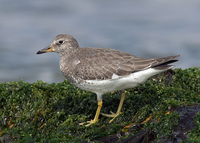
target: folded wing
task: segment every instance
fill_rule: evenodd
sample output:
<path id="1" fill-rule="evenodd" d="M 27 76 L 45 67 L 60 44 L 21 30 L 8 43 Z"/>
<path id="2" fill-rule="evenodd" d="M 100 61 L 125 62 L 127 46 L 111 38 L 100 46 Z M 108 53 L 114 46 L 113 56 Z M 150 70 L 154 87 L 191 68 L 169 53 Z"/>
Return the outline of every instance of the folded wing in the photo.
<path id="1" fill-rule="evenodd" d="M 85 80 L 104 79 L 111 79 L 113 75 L 114 74 L 120 76 L 125 76 L 130 74 L 131 73 L 143 70 L 150 68 L 163 69 L 167 69 L 171 68 L 171 66 L 166 64 L 171 63 L 176 61 L 178 60 L 174 60 L 175 58 L 179 56 L 179 55 L 160 58 L 150 59 L 146 59 L 137 57 L 127 53 L 112 49 L 96 48 L 81 48 L 82 52 L 80 52 L 81 54 L 79 61 L 81 61 L 76 65 L 75 70 L 76 76 L 80 78 Z"/>

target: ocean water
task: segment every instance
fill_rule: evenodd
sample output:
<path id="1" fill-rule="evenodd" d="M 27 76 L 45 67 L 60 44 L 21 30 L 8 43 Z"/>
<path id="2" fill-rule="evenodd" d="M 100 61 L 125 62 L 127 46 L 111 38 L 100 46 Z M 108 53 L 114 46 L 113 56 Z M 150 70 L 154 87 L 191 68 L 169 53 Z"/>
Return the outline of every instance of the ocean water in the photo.
<path id="1" fill-rule="evenodd" d="M 55 36 L 62 33 L 70 34 L 77 39 L 81 47 L 97 47 L 117 49 L 140 57 L 151 58 L 180 54 L 179 61 L 175 64 L 176 68 L 180 68 L 184 69 L 192 67 L 200 67 L 200 19 L 199 15 L 200 11 L 200 1 L 196 0 L 178 0 L 174 1 L 170 0 L 150 0 L 136 1 L 128 0 L 124 1 L 116 0 L 102 1 L 86 0 L 67 1 L 60 0 L 54 1 L 42 0 L 44 1 L 36 0 L 32 1 L 20 0 L 16 3 L 16 0 L 1 0 L 0 9 L 0 82 L 18 81 L 23 80 L 26 82 L 35 82 L 39 79 L 49 83 L 56 82 L 62 82 L 64 78 L 59 68 L 59 55 L 56 53 L 48 53 L 36 56 L 36 52 L 50 44 Z"/>

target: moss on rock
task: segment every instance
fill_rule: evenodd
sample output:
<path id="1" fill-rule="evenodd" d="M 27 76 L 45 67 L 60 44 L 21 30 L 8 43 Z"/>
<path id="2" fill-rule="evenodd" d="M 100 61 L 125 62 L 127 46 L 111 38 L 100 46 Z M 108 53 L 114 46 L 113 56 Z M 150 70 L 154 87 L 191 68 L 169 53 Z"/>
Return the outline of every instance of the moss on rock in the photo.
<path id="1" fill-rule="evenodd" d="M 93 118 L 95 114 L 97 106 L 96 96 L 94 93 L 83 91 L 75 87 L 66 80 L 64 82 L 56 84 L 55 83 L 49 84 L 42 81 L 38 81 L 32 84 L 23 82 L 24 81 L 1 83 L 0 87 L 0 140 L 4 142 L 7 138 L 12 140 L 10 141 L 21 142 L 76 142 L 87 141 L 106 142 L 111 136 L 114 142 L 118 140 L 124 141 L 128 139 L 133 140 L 135 136 L 140 135 L 141 139 L 147 136 L 148 141 L 165 141 L 173 138 L 183 116 L 183 112 L 178 112 L 177 107 L 191 107 L 199 108 L 200 98 L 200 68 L 190 68 L 185 70 L 179 69 L 171 70 L 162 74 L 153 77 L 144 84 L 132 89 L 127 90 L 126 97 L 122 110 L 122 114 L 118 117 L 110 124 L 108 123 L 110 119 L 100 115 L 100 119 L 98 123 L 88 127 L 79 126 L 78 123 L 87 121 Z M 192 119 L 193 127 L 188 130 L 181 139 L 184 140 L 195 141 L 199 141 L 200 136 L 199 132 L 200 120 L 198 110 L 194 110 Z M 116 111 L 120 100 L 120 92 L 115 92 L 104 95 L 104 103 L 101 112 L 108 113 L 111 111 Z M 128 126 L 126 129 L 123 127 Z"/>

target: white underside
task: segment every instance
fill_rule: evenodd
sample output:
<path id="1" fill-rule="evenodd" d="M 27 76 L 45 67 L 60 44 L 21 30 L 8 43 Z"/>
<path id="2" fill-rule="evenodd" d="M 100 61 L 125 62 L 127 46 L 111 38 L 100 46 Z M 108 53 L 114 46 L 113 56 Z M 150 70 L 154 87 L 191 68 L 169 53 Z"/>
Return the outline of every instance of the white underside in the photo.
<path id="1" fill-rule="evenodd" d="M 84 82 L 80 84 L 76 85 L 78 87 L 84 90 L 93 92 L 97 94 L 97 99 L 98 101 L 102 100 L 102 95 L 106 93 L 118 90 L 128 89 L 129 88 L 133 88 L 139 85 L 140 84 L 144 83 L 146 80 L 152 76 L 162 72 L 166 70 L 159 70 L 151 68 L 148 69 L 130 74 L 131 75 L 121 77 L 114 74 L 112 77 L 112 79 L 102 80 L 87 80 Z"/>

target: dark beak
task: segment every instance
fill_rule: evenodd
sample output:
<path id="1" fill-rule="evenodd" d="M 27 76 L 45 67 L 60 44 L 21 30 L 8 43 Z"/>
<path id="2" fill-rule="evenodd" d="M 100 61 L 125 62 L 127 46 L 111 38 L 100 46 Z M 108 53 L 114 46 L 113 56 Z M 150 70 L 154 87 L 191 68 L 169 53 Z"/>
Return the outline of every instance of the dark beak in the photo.
<path id="1" fill-rule="evenodd" d="M 53 47 L 51 45 L 47 46 L 47 47 L 43 49 L 38 51 L 36 54 L 40 54 L 48 52 L 54 52 L 54 47 Z"/>

